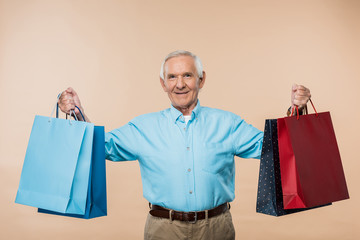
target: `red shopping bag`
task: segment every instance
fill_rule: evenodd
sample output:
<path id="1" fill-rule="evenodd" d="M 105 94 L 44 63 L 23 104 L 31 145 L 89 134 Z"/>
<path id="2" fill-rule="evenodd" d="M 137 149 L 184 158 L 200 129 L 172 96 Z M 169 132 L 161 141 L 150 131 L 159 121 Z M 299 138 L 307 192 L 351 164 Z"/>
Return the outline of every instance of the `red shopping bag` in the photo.
<path id="1" fill-rule="evenodd" d="M 288 117 L 278 119 L 277 123 L 278 127 L 278 138 L 281 176 L 284 209 L 305 208 L 313 207 L 349 198 L 347 187 L 338 147 L 332 123 L 330 113 L 328 112 L 317 113 L 314 107 L 315 114 L 300 115 Z"/>

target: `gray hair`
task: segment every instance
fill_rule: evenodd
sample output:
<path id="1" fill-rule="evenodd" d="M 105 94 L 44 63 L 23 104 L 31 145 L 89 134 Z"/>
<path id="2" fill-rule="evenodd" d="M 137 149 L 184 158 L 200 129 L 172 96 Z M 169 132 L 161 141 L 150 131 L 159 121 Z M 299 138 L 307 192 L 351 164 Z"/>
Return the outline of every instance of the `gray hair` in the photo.
<path id="1" fill-rule="evenodd" d="M 202 78 L 203 76 L 203 67 L 200 58 L 198 57 L 194 54 L 188 51 L 181 50 L 177 50 L 168 54 L 163 61 L 161 66 L 160 73 L 160 78 L 164 80 L 165 79 L 164 74 L 164 68 L 166 61 L 170 59 L 171 58 L 181 56 L 190 56 L 194 59 L 195 65 L 199 78 Z"/>

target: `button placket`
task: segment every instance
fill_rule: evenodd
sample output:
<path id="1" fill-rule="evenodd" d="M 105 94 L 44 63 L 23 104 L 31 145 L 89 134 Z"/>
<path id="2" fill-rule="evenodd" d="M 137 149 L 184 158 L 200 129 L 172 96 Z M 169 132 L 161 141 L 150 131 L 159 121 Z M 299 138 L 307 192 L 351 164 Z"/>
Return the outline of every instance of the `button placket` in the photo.
<path id="1" fill-rule="evenodd" d="M 189 207 L 194 206 L 195 206 L 194 176 L 193 165 L 194 158 L 193 153 L 193 145 L 192 141 L 193 137 L 193 128 L 194 122 L 190 120 L 187 125 L 184 129 L 185 130 L 184 134 L 185 138 L 185 166 L 188 166 L 185 171 L 186 171 L 188 192 L 187 197 L 188 195 L 188 201 L 190 205 Z"/>

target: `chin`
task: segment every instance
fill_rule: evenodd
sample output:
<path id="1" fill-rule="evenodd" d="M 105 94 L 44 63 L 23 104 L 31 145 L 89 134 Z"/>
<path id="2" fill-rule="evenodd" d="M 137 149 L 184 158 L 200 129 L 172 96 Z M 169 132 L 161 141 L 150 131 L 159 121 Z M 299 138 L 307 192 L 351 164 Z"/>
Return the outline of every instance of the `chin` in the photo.
<path id="1" fill-rule="evenodd" d="M 173 103 L 174 107 L 175 105 L 179 107 L 187 106 L 188 105 L 188 101 L 184 101 L 178 100 L 179 101 L 174 101 Z"/>

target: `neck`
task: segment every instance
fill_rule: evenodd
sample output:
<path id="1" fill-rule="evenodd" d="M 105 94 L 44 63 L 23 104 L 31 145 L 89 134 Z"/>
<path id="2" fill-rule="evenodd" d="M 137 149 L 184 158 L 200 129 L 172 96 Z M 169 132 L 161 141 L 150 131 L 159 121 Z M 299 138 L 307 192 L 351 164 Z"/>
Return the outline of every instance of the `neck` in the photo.
<path id="1" fill-rule="evenodd" d="M 188 108 L 184 108 L 174 107 L 181 112 L 184 116 L 191 115 L 193 108 L 192 109 Z"/>
<path id="2" fill-rule="evenodd" d="M 181 112 L 184 116 L 191 115 L 192 111 L 193 111 L 197 104 L 197 100 L 195 103 L 191 104 L 191 105 L 186 107 L 174 106 L 175 108 Z"/>

